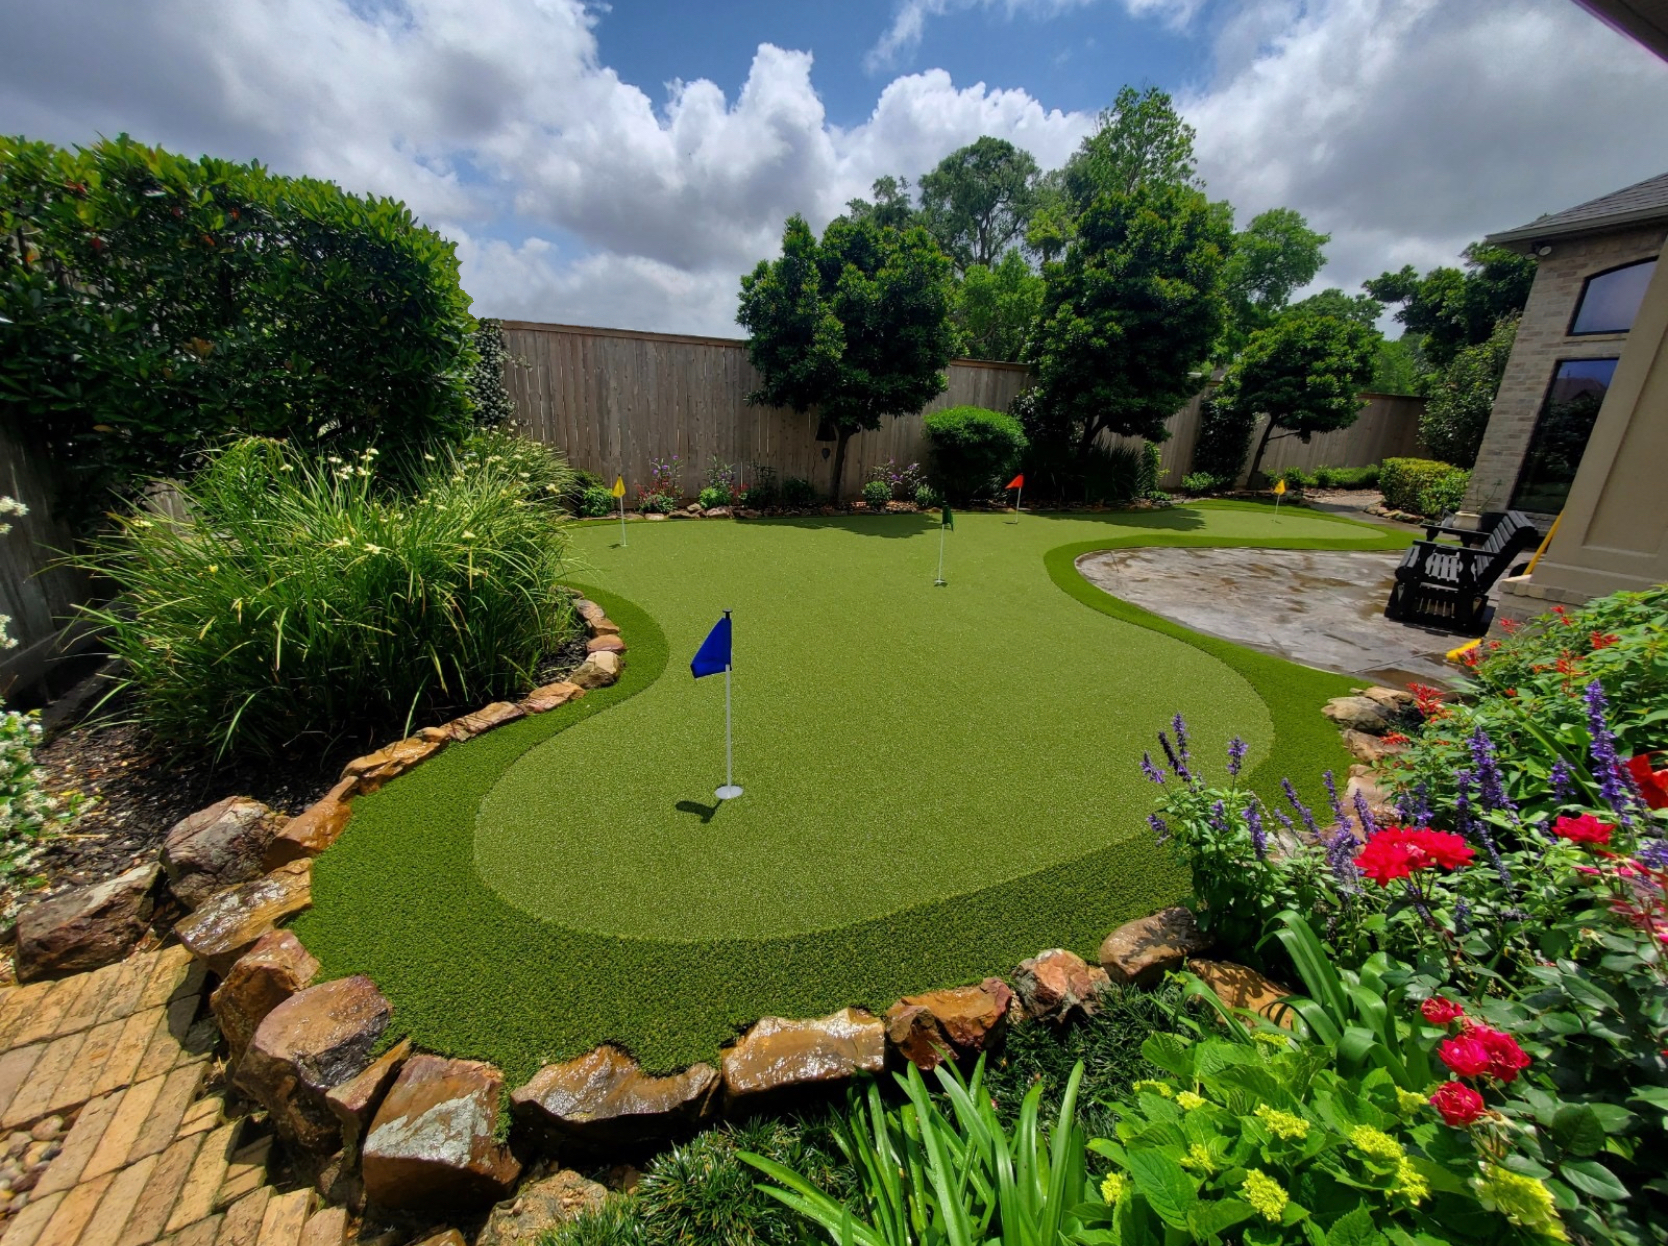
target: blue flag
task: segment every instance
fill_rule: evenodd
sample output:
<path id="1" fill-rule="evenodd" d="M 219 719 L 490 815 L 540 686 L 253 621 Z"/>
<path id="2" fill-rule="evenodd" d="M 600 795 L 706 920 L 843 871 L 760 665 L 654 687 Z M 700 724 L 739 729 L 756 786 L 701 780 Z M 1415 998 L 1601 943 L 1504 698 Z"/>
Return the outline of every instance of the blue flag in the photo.
<path id="1" fill-rule="evenodd" d="M 724 672 L 731 664 L 731 614 L 727 610 L 703 642 L 691 663 L 692 675 L 697 678 Z"/>

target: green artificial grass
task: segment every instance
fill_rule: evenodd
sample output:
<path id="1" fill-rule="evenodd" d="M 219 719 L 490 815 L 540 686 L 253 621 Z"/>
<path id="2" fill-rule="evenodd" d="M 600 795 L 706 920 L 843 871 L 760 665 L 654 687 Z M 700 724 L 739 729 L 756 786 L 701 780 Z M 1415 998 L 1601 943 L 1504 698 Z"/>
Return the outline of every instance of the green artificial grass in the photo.
<path id="1" fill-rule="evenodd" d="M 1198 635 L 1109 597 L 1076 574 L 1074 557 L 1089 550 L 1161 544 L 1394 549 L 1404 537 L 1307 513 L 1221 503 L 1168 511 L 1088 517 L 962 515 L 949 539 L 946 588 L 932 588 L 938 525 L 928 516 L 632 525 L 628 549 L 606 523 L 576 532 L 577 574 L 620 625 L 631 651 L 619 684 L 447 751 L 356 806 L 347 835 L 315 864 L 314 907 L 296 926 L 330 975 L 368 972 L 396 1004 L 396 1025 L 424 1047 L 497 1062 L 512 1079 L 610 1040 L 658 1070 L 710 1058 L 737 1029 L 764 1014 L 815 1015 L 851 1003 L 882 1009 L 902 993 L 980 979 L 1050 945 L 1091 953 L 1111 926 L 1179 897 L 1186 882 L 1144 825 L 1152 795 L 1136 763 L 1175 710 L 1188 717 L 1198 756 L 1219 759 L 1231 734 L 1250 740 L 1253 784 L 1272 791 L 1283 773 L 1308 786 L 1348 758 L 1318 706 L 1351 682 Z M 718 808 L 711 791 L 722 779 L 723 678 L 691 679 L 688 659 L 724 607 L 736 610 L 737 801 Z"/>

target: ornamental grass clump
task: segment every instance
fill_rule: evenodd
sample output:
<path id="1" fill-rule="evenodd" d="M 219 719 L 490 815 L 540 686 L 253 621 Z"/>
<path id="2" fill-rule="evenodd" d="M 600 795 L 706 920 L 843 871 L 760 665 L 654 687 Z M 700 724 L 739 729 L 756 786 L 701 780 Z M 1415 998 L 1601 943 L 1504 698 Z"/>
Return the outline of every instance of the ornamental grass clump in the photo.
<path id="1" fill-rule="evenodd" d="M 496 432 L 476 435 L 459 450 L 424 455 L 401 471 L 382 472 L 376 453 L 315 461 L 274 440 L 253 438 L 234 443 L 179 489 L 185 520 L 137 509 L 84 560 L 118 590 L 109 605 L 88 611 L 127 666 L 120 688 L 131 692 L 133 713 L 161 742 L 222 757 L 318 756 L 344 740 L 370 746 L 432 718 L 527 690 L 542 660 L 575 631 L 571 603 L 558 589 L 566 543 L 560 508 L 569 475 L 561 459 L 542 447 Z"/>

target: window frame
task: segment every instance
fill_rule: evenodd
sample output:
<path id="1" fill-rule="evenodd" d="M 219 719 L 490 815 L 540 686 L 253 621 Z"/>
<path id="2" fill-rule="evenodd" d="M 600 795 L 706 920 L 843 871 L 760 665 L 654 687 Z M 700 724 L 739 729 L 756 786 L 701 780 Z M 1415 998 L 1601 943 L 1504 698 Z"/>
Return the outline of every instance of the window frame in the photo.
<path id="1" fill-rule="evenodd" d="M 1644 265 L 1655 265 L 1661 257 L 1659 253 L 1645 256 L 1592 273 L 1584 277 L 1579 294 L 1571 310 L 1565 332 L 1565 338 L 1586 338 L 1624 335 L 1632 331 L 1633 321 L 1624 329 L 1607 329 L 1578 331 L 1575 326 L 1584 307 L 1592 282 L 1607 276 Z M 1636 322 L 1637 308 L 1634 318 Z"/>
<path id="2" fill-rule="evenodd" d="M 1567 364 L 1608 362 L 1619 366 L 1620 353 L 1613 354 L 1560 356 L 1553 359 L 1552 367 L 1543 387 L 1535 418 L 1506 502 L 1507 509 L 1523 509 L 1516 505 L 1524 483 L 1524 478 L 1530 467 L 1532 451 L 1550 400 L 1553 387 L 1558 383 L 1560 370 Z M 1610 380 L 1605 387 L 1605 400 L 1614 383 L 1614 369 Z M 1594 416 L 1594 429 L 1602 407 L 1603 399 Z M 1542 514 L 1547 512 L 1536 511 L 1531 513 Z M 1589 443 L 1592 430 L 1588 432 Z M 1583 459 L 1586 447 L 1584 443 Z"/>

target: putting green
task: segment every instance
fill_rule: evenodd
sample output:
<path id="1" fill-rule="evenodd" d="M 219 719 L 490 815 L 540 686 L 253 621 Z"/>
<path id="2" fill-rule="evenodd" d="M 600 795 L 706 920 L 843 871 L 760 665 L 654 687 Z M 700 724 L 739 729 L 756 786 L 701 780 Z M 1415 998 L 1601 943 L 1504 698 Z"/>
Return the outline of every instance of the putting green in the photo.
<path id="1" fill-rule="evenodd" d="M 1255 782 L 1272 790 L 1283 773 L 1304 781 L 1346 759 L 1317 706 L 1348 682 L 1194 634 L 1109 598 L 1076 575 L 1075 555 L 1116 545 L 1175 544 L 1385 548 L 1406 542 L 1392 533 L 1306 513 L 1220 504 L 1167 511 L 1090 517 L 961 515 L 948 539 L 945 588 L 932 586 L 938 551 L 937 519 L 921 516 L 759 522 L 634 524 L 622 550 L 617 525 L 584 526 L 575 533 L 575 580 L 592 586 L 632 646 L 621 684 L 450 750 L 357 806 L 347 835 L 315 865 L 315 907 L 297 927 L 331 974 L 369 972 L 395 1003 L 398 1025 L 425 1047 L 497 1061 L 512 1078 L 606 1040 L 623 1044 L 656 1069 L 710 1057 L 735 1028 L 767 1013 L 810 1014 L 1002 972 L 1045 945 L 1089 951 L 1112 924 L 1176 898 L 1185 884 L 1145 826 L 1152 794 L 1135 764 L 1176 710 L 1188 717 L 1196 753 L 1215 762 L 1234 733 L 1249 740 Z M 746 795 L 721 805 L 712 794 L 723 775 L 723 678 L 692 679 L 686 663 L 723 608 L 735 610 L 736 777 Z"/>

